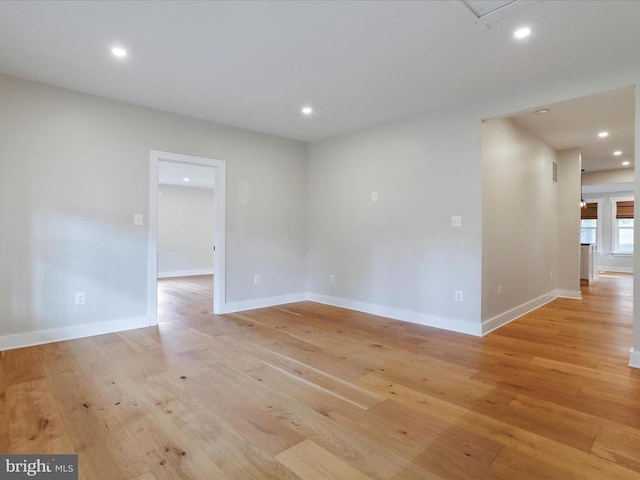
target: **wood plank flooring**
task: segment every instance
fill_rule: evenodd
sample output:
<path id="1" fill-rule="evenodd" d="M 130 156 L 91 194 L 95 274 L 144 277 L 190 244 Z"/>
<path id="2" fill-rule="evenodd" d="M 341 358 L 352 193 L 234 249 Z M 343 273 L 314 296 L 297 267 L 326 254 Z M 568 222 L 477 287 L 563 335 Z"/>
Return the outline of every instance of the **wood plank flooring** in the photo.
<path id="1" fill-rule="evenodd" d="M 79 453 L 81 479 L 171 480 L 180 479 L 232 480 L 275 479 L 305 480 L 516 479 L 640 479 L 640 371 L 627 367 L 631 342 L 632 276 L 611 273 L 583 289 L 583 300 L 557 300 L 481 339 L 307 302 L 223 316 L 211 315 L 211 276 L 161 280 L 159 284 L 159 327 L 4 352 L 0 355 L 0 453 Z"/>

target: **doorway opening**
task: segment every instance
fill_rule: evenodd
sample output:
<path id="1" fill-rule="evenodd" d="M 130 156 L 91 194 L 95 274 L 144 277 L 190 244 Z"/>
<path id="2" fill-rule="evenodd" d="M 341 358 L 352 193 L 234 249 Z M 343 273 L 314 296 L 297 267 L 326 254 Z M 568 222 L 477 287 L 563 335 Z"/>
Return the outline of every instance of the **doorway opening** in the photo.
<path id="1" fill-rule="evenodd" d="M 208 312 L 223 313 L 225 302 L 225 200 L 226 170 L 224 161 L 168 152 L 150 151 L 149 210 L 149 254 L 148 258 L 149 306 L 150 325 L 158 324 L 159 287 L 163 294 L 180 287 L 199 296 L 212 297 L 208 303 Z M 164 301 L 171 302 L 170 298 L 164 295 Z"/>
<path id="2" fill-rule="evenodd" d="M 485 120 L 482 125 L 483 159 L 483 332 L 489 332 L 558 297 L 578 300 L 586 289 L 581 279 L 591 271 L 620 273 L 622 280 L 629 281 L 633 268 L 633 203 L 635 191 L 635 116 L 636 94 L 634 85 L 598 94 L 539 106 L 503 117 Z M 590 274 L 592 281 L 597 282 L 597 274 Z M 586 262 L 584 251 L 590 254 L 590 261 Z M 600 289 L 605 294 L 613 289 Z M 589 291 L 601 291 L 595 286 Z"/>

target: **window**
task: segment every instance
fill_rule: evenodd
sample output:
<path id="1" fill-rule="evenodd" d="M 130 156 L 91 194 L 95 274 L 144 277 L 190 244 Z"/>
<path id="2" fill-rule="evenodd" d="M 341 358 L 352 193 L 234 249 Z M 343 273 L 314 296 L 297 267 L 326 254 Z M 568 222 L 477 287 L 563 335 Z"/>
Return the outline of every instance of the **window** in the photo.
<path id="1" fill-rule="evenodd" d="M 633 253 L 634 239 L 634 219 L 621 218 L 617 219 L 617 233 L 618 235 L 616 249 L 617 253 Z"/>
<path id="2" fill-rule="evenodd" d="M 581 228 L 580 243 L 585 244 L 593 244 L 597 243 L 597 219 L 581 219 Z"/>
<path id="3" fill-rule="evenodd" d="M 594 244 L 598 243 L 598 203 L 592 202 L 594 203 L 587 203 L 586 207 L 581 209 L 581 223 L 580 242 L 584 244 Z"/>
<path id="4" fill-rule="evenodd" d="M 632 254 L 634 251 L 634 201 L 626 199 L 617 199 L 614 203 L 615 220 L 614 229 L 614 253 L 623 253 Z"/>

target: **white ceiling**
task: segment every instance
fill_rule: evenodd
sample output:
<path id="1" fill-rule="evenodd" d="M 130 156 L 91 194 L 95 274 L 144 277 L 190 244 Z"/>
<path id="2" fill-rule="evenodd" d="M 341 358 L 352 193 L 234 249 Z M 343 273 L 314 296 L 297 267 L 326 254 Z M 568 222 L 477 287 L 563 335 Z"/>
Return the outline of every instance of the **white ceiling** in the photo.
<path id="1" fill-rule="evenodd" d="M 536 107 L 530 111 L 511 117 L 519 126 L 544 140 L 556 149 L 581 148 L 582 156 L 582 167 L 587 171 L 604 170 L 634 167 L 635 127 L 635 92 L 633 86 L 597 95 L 575 99 L 555 104 Z M 609 136 L 601 139 L 596 135 L 601 131 L 607 131 Z M 550 111 L 545 114 L 538 114 L 534 111 L 544 107 Z M 615 150 L 620 150 L 623 154 L 619 156 L 612 155 Z M 623 166 L 622 161 L 630 161 L 630 166 Z"/>
<path id="2" fill-rule="evenodd" d="M 302 140 L 315 140 L 484 95 L 494 95 L 505 89 L 558 79 L 614 64 L 638 61 L 640 54 L 640 1 L 516 1 L 478 20 L 464 4 L 456 0 L 432 1 L 70 1 L 0 1 L 0 72 L 119 100 Z M 512 38 L 513 29 L 526 23 L 534 30 L 530 39 L 520 43 Z M 131 52 L 126 60 L 113 59 L 108 50 L 117 43 Z M 298 112 L 303 103 L 313 105 L 316 113 L 307 119 Z"/>
<path id="3" fill-rule="evenodd" d="M 158 184 L 174 185 L 186 187 L 204 188 L 215 189 L 215 168 L 211 167 L 167 161 L 160 161 L 158 171 Z M 188 181 L 184 180 L 188 177 Z"/>
<path id="4" fill-rule="evenodd" d="M 582 186 L 582 194 L 595 194 L 619 192 L 634 192 L 634 183 L 620 183 L 616 184 L 609 184 L 587 185 Z"/>

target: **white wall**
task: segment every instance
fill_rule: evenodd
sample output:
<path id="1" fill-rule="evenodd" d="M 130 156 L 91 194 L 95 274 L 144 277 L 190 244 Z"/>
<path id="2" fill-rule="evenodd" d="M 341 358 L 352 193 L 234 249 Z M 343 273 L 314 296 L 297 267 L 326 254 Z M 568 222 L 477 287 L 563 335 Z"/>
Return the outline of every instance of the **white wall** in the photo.
<path id="1" fill-rule="evenodd" d="M 167 185 L 159 185 L 158 208 L 158 277 L 174 276 L 213 273 L 214 189 L 209 189 Z"/>
<path id="2" fill-rule="evenodd" d="M 480 243 L 481 165 L 470 152 L 480 148 L 479 126 L 469 118 L 462 119 L 458 116 L 437 115 L 392 124 L 312 144 L 309 153 L 309 276 L 308 287 L 313 299 L 439 327 L 479 334 L 481 247 Z M 462 228 L 451 227 L 451 215 L 462 215 Z M 463 291 L 463 302 L 454 301 L 454 290 Z M 378 202 L 371 202 L 371 192 L 377 192 Z M 335 283 L 330 283 L 330 275 L 335 275 Z"/>
<path id="3" fill-rule="evenodd" d="M 148 213 L 149 152 L 153 149 L 218 159 L 227 161 L 227 259 L 227 302 L 233 302 L 303 292 L 306 284 L 306 210 L 307 146 L 303 143 L 120 103 L 2 75 L 0 79 L 0 321 L 0 336 L 89 323 L 123 320 L 118 325 L 132 325 L 147 318 L 147 226 L 133 226 L 134 213 Z M 86 292 L 86 305 L 74 306 L 75 291 Z M 253 274 L 262 274 L 262 284 L 253 286 Z"/>
<path id="4" fill-rule="evenodd" d="M 496 318 L 515 308 L 530 308 L 537 305 L 531 303 L 544 296 L 551 297 L 540 300 L 547 301 L 554 296 L 558 266 L 557 257 L 558 233 L 558 185 L 552 181 L 553 162 L 558 160 L 555 150 L 538 138 L 520 129 L 509 119 L 497 119 L 484 122 L 482 126 L 483 200 L 482 281 L 483 285 L 482 308 L 482 322 L 492 322 L 490 329 L 512 318 Z"/>
<path id="5" fill-rule="evenodd" d="M 634 168 L 624 168 L 626 169 L 609 170 L 585 172 L 583 176 L 583 185 L 600 185 L 626 183 L 633 183 L 635 179 L 635 172 Z"/>
<path id="6" fill-rule="evenodd" d="M 634 197 L 633 191 L 608 192 L 589 194 L 585 194 L 584 197 L 587 202 L 599 201 L 598 222 L 600 229 L 600 237 L 601 241 L 598 247 L 598 255 L 597 262 L 598 270 L 633 273 L 634 255 L 613 253 L 613 235 L 615 220 L 615 215 L 613 211 L 615 198 L 624 197 Z"/>
<path id="7" fill-rule="evenodd" d="M 629 364 L 636 368 L 640 368 L 640 308 L 637 307 L 640 305 L 640 255 L 634 255 L 634 261 L 633 266 L 634 270 L 633 293 L 634 314 L 633 319 L 633 345 L 631 349 Z M 640 84 L 640 72 L 635 87 L 636 100 L 635 109 L 637 118 L 640 111 L 640 90 L 637 85 Z M 640 122 L 635 121 L 635 152 L 640 152 Z M 640 176 L 634 176 L 634 198 L 640 198 Z M 640 228 L 634 228 L 634 245 L 640 245 Z"/>
<path id="8" fill-rule="evenodd" d="M 580 205 L 579 200 L 581 196 L 580 184 L 581 174 L 581 153 L 579 149 L 568 149 L 557 152 L 558 164 L 558 258 L 557 290 L 560 296 L 572 298 L 580 298 L 580 266 L 581 262 L 580 245 Z"/>

